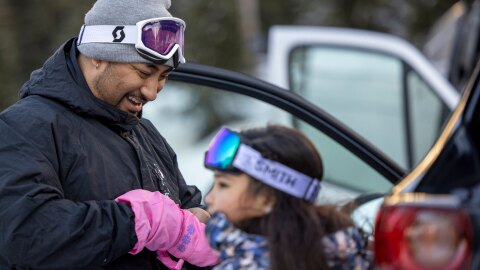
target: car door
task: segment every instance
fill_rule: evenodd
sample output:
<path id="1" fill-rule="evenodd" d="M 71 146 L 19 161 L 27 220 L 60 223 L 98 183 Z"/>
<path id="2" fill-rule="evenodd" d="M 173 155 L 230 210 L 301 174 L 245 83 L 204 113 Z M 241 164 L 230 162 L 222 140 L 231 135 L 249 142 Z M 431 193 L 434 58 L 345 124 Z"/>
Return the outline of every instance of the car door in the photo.
<path id="1" fill-rule="evenodd" d="M 416 48 L 400 38 L 385 34 L 353 29 L 304 26 L 276 26 L 270 29 L 268 52 L 268 80 L 272 83 L 291 90 L 299 94 L 337 118 L 375 145 L 405 169 L 410 169 L 420 162 L 438 137 L 445 122 L 459 100 L 459 94 Z"/>
<path id="2" fill-rule="evenodd" d="M 321 195 L 318 201 L 329 202 L 341 202 L 363 194 L 386 193 L 406 172 L 397 164 L 352 131 L 319 108 L 296 94 L 252 77 L 223 69 L 193 64 L 186 64 L 171 74 L 165 87 L 159 94 L 157 100 L 144 106 L 143 116 L 151 121 L 172 146 L 177 154 L 179 166 L 188 184 L 197 185 L 204 194 L 209 190 L 213 177 L 211 172 L 203 168 L 203 155 L 212 137 L 221 126 L 227 126 L 234 129 L 239 129 L 270 124 L 280 124 L 299 128 L 314 142 L 323 159 L 325 174 Z"/>

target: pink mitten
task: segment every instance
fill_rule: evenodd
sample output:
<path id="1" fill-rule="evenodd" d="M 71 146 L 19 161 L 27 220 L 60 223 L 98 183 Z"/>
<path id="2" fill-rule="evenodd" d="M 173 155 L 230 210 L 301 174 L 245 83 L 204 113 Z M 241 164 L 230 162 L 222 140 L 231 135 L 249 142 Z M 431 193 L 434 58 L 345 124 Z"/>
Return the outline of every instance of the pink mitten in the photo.
<path id="1" fill-rule="evenodd" d="M 145 247 L 150 250 L 154 251 L 158 251 L 159 255 L 167 251 L 174 256 L 197 266 L 207 266 L 215 264 L 218 260 L 218 255 L 209 245 L 205 235 L 205 225 L 198 220 L 191 212 L 182 209 L 172 200 L 159 192 L 152 192 L 144 190 L 132 190 L 118 197 L 115 201 L 129 204 L 135 215 L 135 229 L 138 241 L 130 253 L 137 254 Z M 167 256 L 158 256 L 163 261 Z"/>

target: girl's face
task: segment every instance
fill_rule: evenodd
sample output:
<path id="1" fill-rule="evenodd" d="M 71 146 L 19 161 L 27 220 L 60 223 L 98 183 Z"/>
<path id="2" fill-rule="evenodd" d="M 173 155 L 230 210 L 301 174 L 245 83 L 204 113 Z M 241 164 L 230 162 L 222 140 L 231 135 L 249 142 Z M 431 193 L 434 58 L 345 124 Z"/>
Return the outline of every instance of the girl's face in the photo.
<path id="1" fill-rule="evenodd" d="M 208 212 L 212 213 L 217 212 L 223 212 L 230 222 L 234 223 L 234 224 L 244 220 L 265 215 L 268 211 L 269 207 L 268 201 L 265 195 L 257 194 L 254 196 L 250 195 L 248 189 L 250 178 L 245 174 L 232 174 L 216 172 L 214 176 L 214 184 L 211 191 L 205 196 L 205 201 L 208 207 Z"/>

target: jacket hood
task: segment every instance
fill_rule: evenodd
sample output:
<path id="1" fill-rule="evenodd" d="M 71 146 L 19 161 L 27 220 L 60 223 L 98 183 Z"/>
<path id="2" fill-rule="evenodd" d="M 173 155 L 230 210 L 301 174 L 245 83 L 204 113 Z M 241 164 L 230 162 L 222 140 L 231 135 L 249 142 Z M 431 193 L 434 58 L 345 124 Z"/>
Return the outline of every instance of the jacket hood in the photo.
<path id="1" fill-rule="evenodd" d="M 63 104 L 79 114 L 100 119 L 105 124 L 118 127 L 125 130 L 130 130 L 139 123 L 139 118 L 134 115 L 127 113 L 95 97 L 86 84 L 78 83 L 79 79 L 84 80 L 79 68 L 75 69 L 78 65 L 76 58 L 75 37 L 64 44 L 44 63 L 43 67 L 32 72 L 30 78 L 22 87 L 19 93 L 21 99 L 35 95 L 47 98 Z"/>

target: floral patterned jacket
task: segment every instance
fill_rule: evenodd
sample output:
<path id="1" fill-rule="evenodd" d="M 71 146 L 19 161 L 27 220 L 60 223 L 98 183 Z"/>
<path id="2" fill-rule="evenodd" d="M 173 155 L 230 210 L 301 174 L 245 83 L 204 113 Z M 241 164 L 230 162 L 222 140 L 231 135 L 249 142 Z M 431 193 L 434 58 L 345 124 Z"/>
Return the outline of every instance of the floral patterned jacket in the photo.
<path id="1" fill-rule="evenodd" d="M 255 269 L 260 270 L 265 270 L 269 269 L 269 255 L 267 241 L 264 236 L 248 234 L 234 227 L 226 218 L 224 214 L 220 213 L 214 213 L 208 223 L 206 229 L 206 233 L 211 246 L 220 252 L 220 257 L 221 263 L 213 268 L 215 270 L 251 270 Z M 359 230 L 353 227 L 345 229 L 326 236 L 322 240 L 325 250 L 325 256 L 327 260 L 327 264 L 334 270 L 364 270 L 371 269 L 371 254 L 365 246 L 365 241 Z"/>

